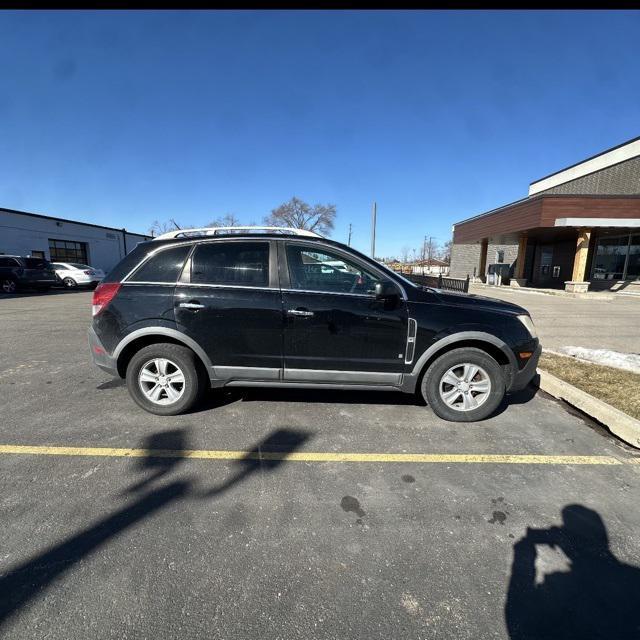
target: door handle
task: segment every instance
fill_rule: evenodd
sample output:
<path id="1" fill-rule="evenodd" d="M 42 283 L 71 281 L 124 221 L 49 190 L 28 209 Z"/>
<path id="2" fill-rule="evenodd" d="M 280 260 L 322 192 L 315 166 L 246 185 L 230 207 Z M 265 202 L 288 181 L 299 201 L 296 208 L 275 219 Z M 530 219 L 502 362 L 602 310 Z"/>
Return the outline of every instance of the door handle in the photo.
<path id="1" fill-rule="evenodd" d="M 199 303 L 191 302 L 183 302 L 178 304 L 178 306 L 185 309 L 196 310 L 205 308 L 205 305 Z"/>
<path id="2" fill-rule="evenodd" d="M 290 309 L 288 310 L 287 311 L 287 315 L 292 316 L 306 317 L 310 317 L 314 316 L 314 312 L 300 309 Z"/>

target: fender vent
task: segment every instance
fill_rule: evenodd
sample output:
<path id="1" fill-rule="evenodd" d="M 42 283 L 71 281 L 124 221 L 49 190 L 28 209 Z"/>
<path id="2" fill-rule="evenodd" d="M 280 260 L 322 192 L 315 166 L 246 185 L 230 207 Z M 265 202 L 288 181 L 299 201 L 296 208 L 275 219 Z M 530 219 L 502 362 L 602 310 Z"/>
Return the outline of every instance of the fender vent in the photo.
<path id="1" fill-rule="evenodd" d="M 405 359 L 405 364 L 410 364 L 412 363 L 415 351 L 415 343 L 417 331 L 417 323 L 415 319 L 409 318 L 408 323 L 408 330 L 406 350 Z"/>

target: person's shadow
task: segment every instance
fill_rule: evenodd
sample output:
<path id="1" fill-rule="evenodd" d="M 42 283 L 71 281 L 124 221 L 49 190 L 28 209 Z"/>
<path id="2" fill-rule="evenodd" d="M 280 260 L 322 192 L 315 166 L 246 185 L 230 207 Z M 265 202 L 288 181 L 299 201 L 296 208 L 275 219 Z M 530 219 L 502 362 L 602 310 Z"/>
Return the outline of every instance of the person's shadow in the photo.
<path id="1" fill-rule="evenodd" d="M 135 464 L 136 472 L 146 476 L 120 493 L 131 500 L 128 504 L 108 514 L 66 538 L 17 565 L 0 575 L 0 632 L 5 623 L 33 600 L 43 597 L 46 589 L 69 573 L 77 563 L 90 556 L 110 541 L 171 505 L 184 500 L 207 500 L 216 498 L 256 473 L 265 475 L 278 469 L 299 448 L 309 439 L 311 433 L 294 429 L 282 428 L 275 430 L 232 463 L 230 476 L 224 481 L 211 487 L 200 488 L 197 478 L 190 476 L 172 479 L 171 474 L 190 454 L 186 430 L 171 430 L 150 435 L 144 442 L 144 453 Z"/>
<path id="2" fill-rule="evenodd" d="M 640 568 L 620 562 L 610 551 L 607 530 L 598 512 L 581 505 L 568 505 L 562 510 L 563 526 L 540 530 L 528 529 L 525 537 L 515 543 L 512 570 L 505 609 L 506 624 L 511 640 L 583 640 L 590 639 L 627 640 L 640 638 Z M 536 545 L 547 545 L 561 549 L 571 562 L 570 571 L 547 574 L 541 584 L 536 584 Z"/>

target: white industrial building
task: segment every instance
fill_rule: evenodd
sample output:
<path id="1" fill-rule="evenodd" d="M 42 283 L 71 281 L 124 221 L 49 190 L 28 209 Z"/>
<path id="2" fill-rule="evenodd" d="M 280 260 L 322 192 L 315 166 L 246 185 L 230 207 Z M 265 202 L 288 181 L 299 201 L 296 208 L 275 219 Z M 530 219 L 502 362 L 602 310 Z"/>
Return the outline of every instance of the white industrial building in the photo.
<path id="1" fill-rule="evenodd" d="M 50 216 L 0 208 L 0 254 L 41 257 L 51 261 L 75 262 L 89 265 L 107 272 L 140 242 L 151 239 L 149 236 L 130 232 L 126 230 L 69 220 Z"/>

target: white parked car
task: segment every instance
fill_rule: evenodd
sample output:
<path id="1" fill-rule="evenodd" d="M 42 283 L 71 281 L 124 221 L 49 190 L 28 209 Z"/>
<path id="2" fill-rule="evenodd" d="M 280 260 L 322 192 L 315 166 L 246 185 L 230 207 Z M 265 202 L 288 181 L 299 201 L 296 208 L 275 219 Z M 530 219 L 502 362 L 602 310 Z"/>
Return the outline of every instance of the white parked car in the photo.
<path id="1" fill-rule="evenodd" d="M 76 263 L 71 263 L 53 262 L 52 265 L 60 281 L 66 288 L 71 289 L 81 286 L 94 287 L 106 276 L 101 269 L 95 269 L 87 265 Z"/>

